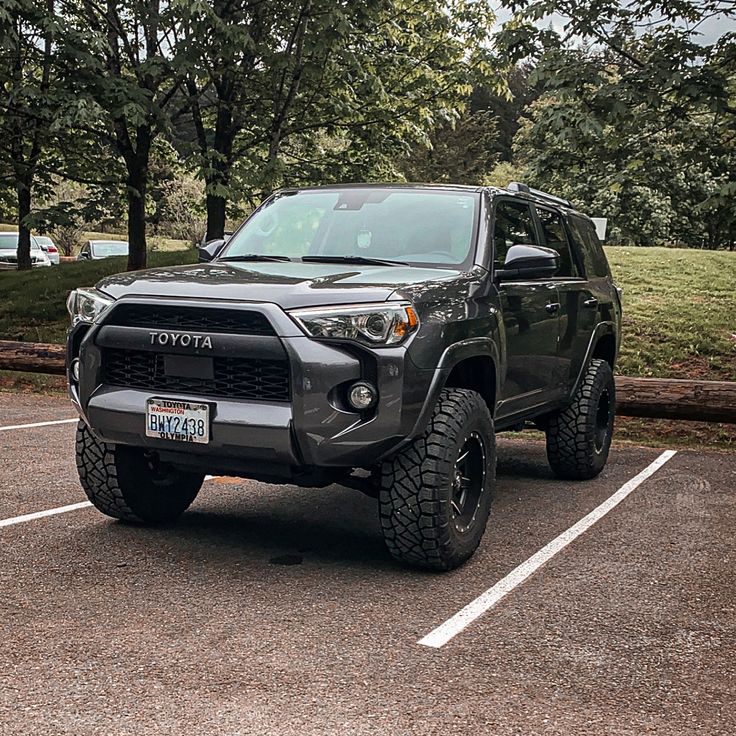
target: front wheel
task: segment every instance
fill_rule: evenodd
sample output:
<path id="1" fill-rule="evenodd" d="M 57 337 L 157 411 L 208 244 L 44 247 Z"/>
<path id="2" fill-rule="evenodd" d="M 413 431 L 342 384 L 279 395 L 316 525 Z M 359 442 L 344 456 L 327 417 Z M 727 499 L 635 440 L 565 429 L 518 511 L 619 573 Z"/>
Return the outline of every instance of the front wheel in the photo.
<path id="1" fill-rule="evenodd" d="M 379 505 L 381 526 L 387 547 L 394 558 L 416 567 L 444 571 L 458 567 L 471 557 L 481 541 L 489 515 L 495 479 L 496 450 L 493 422 L 486 404 L 478 392 L 462 389 L 445 389 L 441 393 L 427 429 L 424 434 L 382 464 L 380 471 Z"/>
<path id="2" fill-rule="evenodd" d="M 606 464 L 612 439 L 615 413 L 615 384 L 611 368 L 605 360 L 592 360 L 571 404 L 563 410 L 549 419 L 546 428 L 547 455 L 550 466 L 557 476 L 566 479 L 589 479 L 598 475 Z"/>
<path id="3" fill-rule="evenodd" d="M 195 499 L 205 478 L 202 474 L 182 471 L 159 461 L 157 455 L 139 448 L 105 443 L 97 440 L 86 425 L 80 421 L 76 438 L 76 463 L 81 484 L 88 498 L 97 509 L 108 516 L 125 521 L 143 524 L 157 524 L 172 521 L 183 513 Z"/>

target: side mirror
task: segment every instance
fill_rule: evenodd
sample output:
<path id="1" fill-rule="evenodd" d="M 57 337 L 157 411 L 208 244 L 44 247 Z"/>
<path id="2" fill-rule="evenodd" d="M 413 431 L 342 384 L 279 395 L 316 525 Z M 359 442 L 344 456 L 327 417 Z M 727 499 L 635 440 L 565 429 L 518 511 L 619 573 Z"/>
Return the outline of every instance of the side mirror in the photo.
<path id="1" fill-rule="evenodd" d="M 199 262 L 210 262 L 217 256 L 224 246 L 227 240 L 223 238 L 210 241 L 198 249 L 199 253 L 199 257 L 198 258 Z"/>
<path id="2" fill-rule="evenodd" d="M 560 267 L 560 257 L 558 252 L 552 249 L 539 246 L 527 245 L 513 245 L 508 249 L 505 259 L 503 269 L 496 269 L 495 273 L 499 281 L 522 280 L 528 280 L 553 277 Z"/>

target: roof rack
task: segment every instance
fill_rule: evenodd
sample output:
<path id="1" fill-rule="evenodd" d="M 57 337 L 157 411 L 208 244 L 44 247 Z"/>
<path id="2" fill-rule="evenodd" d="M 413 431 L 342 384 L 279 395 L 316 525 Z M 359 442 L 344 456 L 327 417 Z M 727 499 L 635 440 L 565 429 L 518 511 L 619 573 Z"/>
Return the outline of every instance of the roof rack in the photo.
<path id="1" fill-rule="evenodd" d="M 546 200 L 563 206 L 572 208 L 572 205 L 569 200 L 532 188 L 525 184 L 518 182 L 511 182 L 507 188 L 507 190 L 526 194 L 536 198 Z"/>

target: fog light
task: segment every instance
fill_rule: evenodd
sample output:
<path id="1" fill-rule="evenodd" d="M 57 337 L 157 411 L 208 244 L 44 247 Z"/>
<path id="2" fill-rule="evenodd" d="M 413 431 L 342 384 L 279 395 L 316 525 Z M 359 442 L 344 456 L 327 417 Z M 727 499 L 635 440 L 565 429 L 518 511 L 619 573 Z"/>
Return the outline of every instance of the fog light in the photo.
<path id="1" fill-rule="evenodd" d="M 378 396 L 376 388 L 371 384 L 367 382 L 357 382 L 351 386 L 348 392 L 348 400 L 351 406 L 356 409 L 362 411 L 370 408 L 376 404 Z"/>
<path id="2" fill-rule="evenodd" d="M 75 382 L 79 382 L 80 378 L 80 361 L 76 358 L 71 365 L 71 374 L 72 378 Z"/>

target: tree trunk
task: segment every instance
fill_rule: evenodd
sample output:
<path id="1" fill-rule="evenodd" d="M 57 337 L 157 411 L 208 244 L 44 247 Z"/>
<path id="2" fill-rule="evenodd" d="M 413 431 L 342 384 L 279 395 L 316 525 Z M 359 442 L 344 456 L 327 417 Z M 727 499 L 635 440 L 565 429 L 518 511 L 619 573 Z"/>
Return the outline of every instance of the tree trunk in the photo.
<path id="1" fill-rule="evenodd" d="M 145 209 L 147 177 L 147 166 L 138 164 L 129 168 L 127 180 L 128 226 L 128 236 L 129 248 L 127 270 L 137 270 L 145 268 L 147 263 L 147 255 Z"/>
<path id="2" fill-rule="evenodd" d="M 206 181 L 207 187 L 219 192 L 227 189 L 230 182 L 230 169 L 234 142 L 237 131 L 234 125 L 228 99 L 220 102 L 216 120 L 214 137 Z M 223 238 L 225 229 L 227 197 L 209 192 L 206 197 L 207 221 L 206 241 Z"/>
<path id="3" fill-rule="evenodd" d="M 64 345 L 35 343 L 0 340 L 0 369 L 43 373 L 50 374 L 65 374 L 65 367 L 66 349 Z"/>
<path id="4" fill-rule="evenodd" d="M 616 376 L 617 413 L 626 416 L 736 423 L 736 382 L 641 378 Z"/>
<path id="5" fill-rule="evenodd" d="M 20 182 L 17 189 L 18 211 L 18 231 L 19 233 L 17 251 L 17 270 L 29 270 L 32 266 L 30 250 L 31 236 L 30 230 L 25 223 L 25 219 L 31 212 L 31 189 L 29 184 L 25 182 Z"/>
<path id="6" fill-rule="evenodd" d="M 205 240 L 207 242 L 225 237 L 224 236 L 226 219 L 226 198 L 207 193 L 206 197 L 207 229 Z"/>

